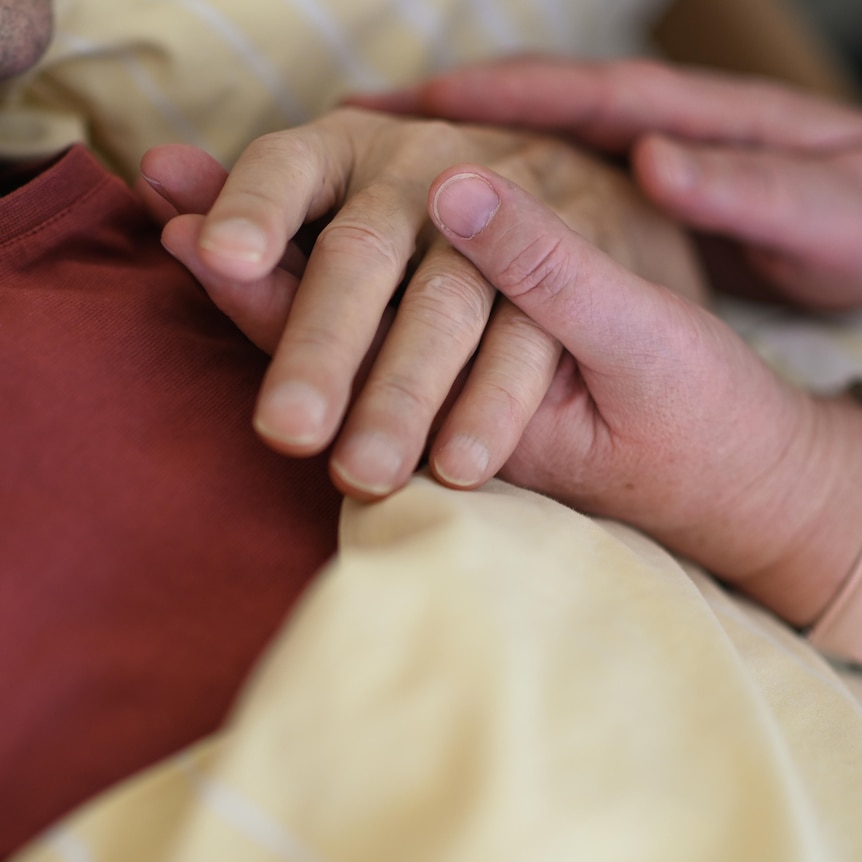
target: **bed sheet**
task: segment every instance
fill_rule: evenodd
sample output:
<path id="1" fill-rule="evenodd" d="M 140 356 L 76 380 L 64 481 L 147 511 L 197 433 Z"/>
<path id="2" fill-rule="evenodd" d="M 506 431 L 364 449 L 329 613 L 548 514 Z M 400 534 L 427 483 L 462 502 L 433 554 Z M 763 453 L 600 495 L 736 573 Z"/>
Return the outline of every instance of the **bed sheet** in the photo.
<path id="1" fill-rule="evenodd" d="M 590 859 L 611 862 L 687 859 L 748 862 L 848 862 L 862 858 L 858 795 L 862 780 L 862 709 L 835 671 L 795 632 L 627 528 L 590 520 L 552 501 L 495 481 L 476 493 L 450 491 L 421 476 L 385 502 L 344 507 L 340 556 L 320 579 L 256 671 L 224 733 L 86 807 L 17 857 L 14 862 L 249 860 L 364 862 Z"/>

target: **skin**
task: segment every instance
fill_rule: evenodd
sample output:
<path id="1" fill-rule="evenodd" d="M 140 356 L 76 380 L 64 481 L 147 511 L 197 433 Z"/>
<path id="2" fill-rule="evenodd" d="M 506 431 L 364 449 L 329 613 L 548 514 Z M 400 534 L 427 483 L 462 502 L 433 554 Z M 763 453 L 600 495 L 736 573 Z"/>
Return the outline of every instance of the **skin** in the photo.
<path id="1" fill-rule="evenodd" d="M 503 474 L 584 508 L 626 519 L 731 580 L 794 623 L 809 623 L 820 613 L 857 552 L 855 516 L 862 502 L 862 422 L 858 410 L 841 400 L 818 401 L 781 383 L 719 321 L 659 283 L 641 278 L 607 256 L 517 184 L 482 165 L 468 164 L 446 170 L 431 185 L 428 210 L 436 227 L 478 272 L 461 267 L 457 287 L 487 297 L 495 287 L 513 303 L 503 315 L 538 353 L 526 365 L 541 370 L 531 387 L 540 399 Z M 414 102 L 437 112 L 560 128 L 594 144 L 631 151 L 640 184 L 659 204 L 693 224 L 727 233 L 803 273 L 802 280 L 788 277 L 788 267 L 767 268 L 779 286 L 811 305 L 838 306 L 858 302 L 858 264 L 841 224 L 799 232 L 800 217 L 814 210 L 827 216 L 837 199 L 842 217 L 858 205 L 860 120 L 856 113 L 756 85 L 724 87 L 726 82 L 683 77 L 656 66 L 569 67 L 572 79 L 540 63 L 529 68 L 506 65 L 436 81 L 429 89 L 397 96 L 402 108 Z M 189 184 L 159 183 L 156 155 L 154 185 L 170 206 L 159 205 L 163 218 L 178 210 L 209 213 L 205 220 L 173 220 L 165 238 L 256 340 L 274 350 L 294 298 L 311 265 L 291 241 L 302 221 L 344 201 L 313 186 L 306 190 L 306 207 L 285 218 L 277 199 L 258 227 L 274 232 L 259 247 L 244 229 L 255 222 L 272 174 L 265 160 L 227 185 L 217 169 L 194 153 Z M 36 62 L 51 38 L 51 5 L 39 0 L 0 0 L 0 77 L 19 74 Z M 368 314 L 356 303 L 363 330 L 347 368 L 380 339 L 381 304 L 404 261 L 390 256 L 389 281 Z M 839 296 L 814 291 L 825 272 L 838 276 Z M 342 193 L 356 163 L 348 158 L 351 170 L 335 177 Z M 502 326 L 501 344 L 523 344 Z M 746 194 L 753 179 L 764 206 Z M 364 249 L 371 268 L 380 246 Z M 402 337 L 392 356 L 411 344 Z M 298 448 L 318 448 L 321 437 Z M 310 301 L 304 320 L 314 320 Z M 362 379 L 355 367 L 348 382 Z"/>
<path id="2" fill-rule="evenodd" d="M 808 96 L 772 83 L 681 69 L 650 61 L 589 64 L 543 59 L 524 59 L 485 64 L 447 74 L 411 90 L 354 100 L 369 107 L 559 131 L 604 150 L 629 155 L 634 177 L 646 195 L 680 221 L 732 240 L 779 296 L 813 309 L 853 308 L 862 303 L 862 262 L 856 232 L 862 211 L 862 113 L 852 107 Z M 755 357 L 715 320 L 708 321 L 713 335 L 703 336 L 704 320 L 677 321 L 677 337 L 701 346 L 722 342 L 728 350 L 723 357 L 702 350 L 678 359 L 688 378 L 701 380 L 701 390 L 669 401 L 668 394 L 686 392 L 686 380 L 668 381 L 654 404 L 677 404 L 658 426 L 648 424 L 656 406 L 624 438 L 642 450 L 621 487 L 612 466 L 574 473 L 551 460 L 557 471 L 530 483 L 558 497 L 629 520 L 738 585 L 793 623 L 806 624 L 816 619 L 845 578 L 859 552 L 858 512 L 862 499 L 861 411 L 845 399 L 813 399 L 764 373 Z M 488 279 L 540 324 L 558 336 L 572 357 L 586 360 L 577 321 L 567 312 L 580 288 L 550 277 L 569 270 L 584 279 L 583 251 L 574 237 L 558 238 L 555 254 L 570 260 L 544 262 L 546 277 L 513 284 L 507 276 L 518 244 L 511 241 L 549 217 L 533 208 L 530 224 L 504 228 L 516 219 L 520 193 L 486 176 L 509 206 L 508 214 L 470 241 L 453 236 L 439 205 L 440 179 L 432 191 L 431 209 L 439 226 Z M 512 479 L 526 481 L 531 459 L 518 460 L 540 423 L 547 398 L 510 465 Z M 596 411 L 614 427 L 614 415 L 587 381 Z M 699 515 L 698 487 L 713 496 Z M 688 426 L 693 406 L 706 425 Z M 583 465 L 583 452 L 574 450 L 566 461 Z M 618 272 L 614 291 L 628 280 Z M 560 435 L 573 443 L 569 424 Z M 539 432 L 533 462 L 545 437 Z M 546 313 L 556 305 L 564 306 L 558 315 Z M 709 471 L 718 462 L 721 475 Z"/>
<path id="3" fill-rule="evenodd" d="M 730 329 L 706 310 L 681 300 L 672 292 L 624 270 L 557 220 L 553 213 L 521 189 L 484 168 L 473 165 L 452 167 L 433 183 L 428 206 L 439 229 L 510 300 L 561 342 L 565 350 L 552 386 L 502 474 L 587 511 L 611 515 L 638 526 L 675 551 L 696 560 L 796 624 L 809 624 L 824 608 L 858 553 L 858 513 L 862 504 L 862 412 L 847 399 L 819 400 L 780 381 Z M 492 188 L 499 201 L 492 213 L 481 209 L 488 197 L 482 186 Z"/>
<path id="4" fill-rule="evenodd" d="M 439 480 L 455 487 L 474 487 L 496 474 L 507 461 L 550 385 L 560 354 L 559 342 L 501 298 L 467 261 L 429 227 L 425 196 L 438 171 L 464 158 L 482 159 L 540 196 L 570 225 L 626 266 L 700 296 L 700 274 L 684 236 L 644 200 L 622 173 L 553 138 L 504 131 L 400 120 L 354 109 L 335 111 L 310 125 L 255 141 L 228 176 L 199 150 L 171 147 L 149 152 L 143 163 L 144 174 L 159 188 L 157 207 L 168 201 L 187 214 L 169 220 L 162 237 L 167 248 L 191 268 L 215 300 L 273 359 L 260 395 L 255 424 L 262 436 L 279 451 L 300 456 L 315 453 L 334 442 L 331 463 L 332 478 L 342 491 L 365 500 L 383 496 L 406 482 L 425 451 Z M 304 225 L 336 210 L 318 234 L 307 264 L 292 239 Z M 390 302 L 407 270 L 413 271 L 394 313 Z M 259 236 L 259 254 L 250 237 Z"/>
<path id="5" fill-rule="evenodd" d="M 706 310 L 679 297 L 659 274 L 644 277 L 613 260 L 520 185 L 484 164 L 472 162 L 445 169 L 432 183 L 427 209 L 437 230 L 540 330 L 563 346 L 545 395 L 500 474 L 588 511 L 616 517 L 642 528 L 668 547 L 707 566 L 795 624 L 809 624 L 822 612 L 858 553 L 856 514 L 862 504 L 862 413 L 846 399 L 816 399 L 780 381 L 736 335 Z M 856 145 L 861 124 L 855 112 L 763 85 L 681 74 L 652 63 L 570 67 L 572 78 L 560 80 L 567 67 L 540 61 L 534 65 L 501 64 L 441 78 L 425 88 L 369 101 L 372 106 L 431 111 L 511 123 L 514 118 L 632 155 L 643 190 L 671 209 L 658 190 L 682 189 L 701 226 L 715 218 L 715 205 L 695 171 L 681 180 L 669 167 L 666 144 L 684 147 L 689 155 L 726 156 L 728 165 L 761 160 L 774 167 L 799 158 L 812 169 L 806 191 L 785 189 L 758 208 L 750 198 L 724 197 L 726 232 L 762 251 L 764 230 L 770 230 L 769 250 L 799 256 L 798 231 L 788 239 L 780 208 L 818 192 L 826 206 L 842 185 L 854 196 L 848 178 L 818 188 L 818 171 L 832 171 Z M 206 230 L 219 225 L 236 202 L 231 188 L 224 211 L 214 206 L 186 250 L 204 255 Z M 264 209 L 251 197 L 273 184 L 271 166 L 264 166 L 244 189 L 247 218 Z M 810 304 L 842 304 L 855 300 L 852 264 L 843 298 L 808 294 Z M 296 228 L 293 224 L 273 246 L 280 255 Z M 812 280 L 825 272 L 812 258 Z M 733 186 L 744 197 L 747 182 Z M 811 122 L 797 122 L 801 110 Z"/>
<path id="6" fill-rule="evenodd" d="M 53 20 L 50 0 L 0 0 L 0 79 L 6 78 L 23 73 L 33 66 L 40 58 L 48 46 L 51 37 Z"/>
<path id="7" fill-rule="evenodd" d="M 375 108 L 532 128 L 562 130 L 573 138 L 605 150 L 629 154 L 634 175 L 644 193 L 671 216 L 699 230 L 737 241 L 754 270 L 784 298 L 814 310 L 848 309 L 862 303 L 862 254 L 855 230 L 862 216 L 862 114 L 854 107 L 818 98 L 767 81 L 684 69 L 650 61 L 591 64 L 545 59 L 521 59 L 481 65 L 443 75 L 418 88 L 381 96 L 356 98 L 356 103 Z"/>

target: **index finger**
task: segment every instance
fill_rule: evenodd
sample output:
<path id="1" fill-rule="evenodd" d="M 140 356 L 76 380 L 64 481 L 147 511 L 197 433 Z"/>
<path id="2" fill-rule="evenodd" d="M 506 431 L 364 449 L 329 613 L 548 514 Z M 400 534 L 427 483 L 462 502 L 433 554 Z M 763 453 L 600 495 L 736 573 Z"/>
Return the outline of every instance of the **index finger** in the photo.
<path id="1" fill-rule="evenodd" d="M 361 97 L 353 101 L 367 106 L 475 121 L 566 131 L 603 148 L 624 149 L 646 132 L 661 132 L 694 140 L 742 143 L 805 150 L 839 149 L 862 140 L 862 115 L 857 110 L 760 79 L 697 70 L 649 60 L 628 60 L 613 62 L 583 62 L 557 58 L 520 58 L 475 65 L 439 75 L 421 86 L 380 97 Z"/>
<path id="2" fill-rule="evenodd" d="M 284 253 L 286 244 L 305 222 L 319 218 L 340 201 L 352 169 L 353 157 L 348 138 L 333 133 L 323 124 L 314 124 L 261 137 L 247 147 L 228 176 L 220 193 L 205 219 L 198 243 L 201 260 L 221 277 L 249 281 L 262 278 L 276 266 Z"/>

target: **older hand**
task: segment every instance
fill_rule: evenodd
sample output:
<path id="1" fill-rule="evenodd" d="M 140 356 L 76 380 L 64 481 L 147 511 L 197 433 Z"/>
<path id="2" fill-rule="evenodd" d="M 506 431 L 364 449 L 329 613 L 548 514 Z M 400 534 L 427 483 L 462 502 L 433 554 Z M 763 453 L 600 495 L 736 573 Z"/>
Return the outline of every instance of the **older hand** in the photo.
<path id="1" fill-rule="evenodd" d="M 565 351 L 547 395 L 501 475 L 591 512 L 614 516 L 642 528 L 666 545 L 736 583 L 790 620 L 803 624 L 815 618 L 858 553 L 857 513 L 862 502 L 862 412 L 845 402 L 820 402 L 780 381 L 730 329 L 712 314 L 662 286 L 633 274 L 584 241 L 544 206 L 509 181 L 480 166 L 466 165 L 446 170 L 431 188 L 430 211 L 440 231 L 507 297 L 564 345 Z"/>
<path id="2" fill-rule="evenodd" d="M 185 215 L 170 220 L 164 232 L 164 244 L 197 275 L 216 303 L 262 348 L 275 354 L 261 393 L 256 418 L 257 429 L 275 447 L 294 456 L 318 452 L 336 438 L 332 459 L 333 480 L 348 494 L 369 498 L 389 493 L 409 478 L 433 432 L 429 460 L 438 478 L 454 486 L 471 488 L 495 474 L 508 458 L 551 382 L 560 354 L 559 343 L 495 292 L 478 271 L 430 228 L 425 207 L 429 183 L 444 167 L 466 158 L 488 163 L 542 197 L 570 225 L 629 267 L 694 294 L 701 290 L 699 274 L 684 238 L 617 172 L 554 138 L 428 122 L 405 121 L 358 110 L 339 110 L 308 126 L 260 139 L 249 147 L 229 176 L 205 154 L 190 148 L 164 147 L 147 154 L 141 167 L 163 197 Z M 307 261 L 295 239 L 310 222 L 315 231 Z M 389 305 L 401 282 L 406 282 L 393 322 Z"/>
<path id="3" fill-rule="evenodd" d="M 645 193 L 670 214 L 696 228 L 740 240 L 753 267 L 789 299 L 811 308 L 838 309 L 862 304 L 862 245 L 858 240 L 858 226 L 862 221 L 862 112 L 763 81 L 693 71 L 645 61 L 592 64 L 546 59 L 528 59 L 486 64 L 443 75 L 412 91 L 355 100 L 373 107 L 540 129 L 563 130 L 600 148 L 631 152 L 635 176 Z"/>

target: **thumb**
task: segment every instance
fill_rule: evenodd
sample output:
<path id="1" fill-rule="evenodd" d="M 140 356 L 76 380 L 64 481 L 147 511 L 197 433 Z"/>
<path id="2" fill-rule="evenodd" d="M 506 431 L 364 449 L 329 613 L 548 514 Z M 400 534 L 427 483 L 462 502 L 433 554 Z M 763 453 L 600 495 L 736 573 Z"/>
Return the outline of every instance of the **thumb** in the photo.
<path id="1" fill-rule="evenodd" d="M 164 227 L 161 242 L 167 251 L 188 269 L 201 284 L 211 299 L 257 347 L 269 354 L 273 354 L 280 340 L 299 282 L 299 277 L 285 268 L 276 268 L 261 278 L 251 281 L 241 281 L 214 274 L 201 258 L 198 249 L 203 216 L 184 214 L 173 219 Z"/>
<path id="2" fill-rule="evenodd" d="M 627 377 L 644 396 L 644 384 L 663 357 L 678 354 L 680 332 L 690 331 L 693 306 L 663 287 L 650 283 L 628 271 L 567 227 L 550 209 L 516 185 L 491 171 L 477 166 L 460 166 L 448 169 L 435 180 L 428 195 L 431 219 L 448 240 L 481 271 L 487 280 L 558 341 L 578 360 L 580 371 L 589 385 L 591 375 L 612 374 L 619 384 Z M 660 386 L 663 374 L 653 377 L 648 386 Z"/>

